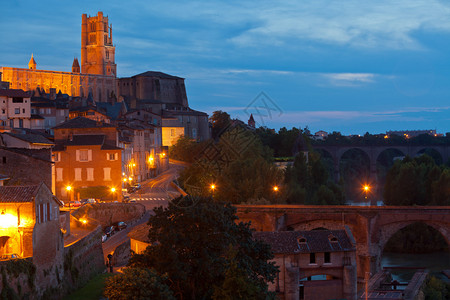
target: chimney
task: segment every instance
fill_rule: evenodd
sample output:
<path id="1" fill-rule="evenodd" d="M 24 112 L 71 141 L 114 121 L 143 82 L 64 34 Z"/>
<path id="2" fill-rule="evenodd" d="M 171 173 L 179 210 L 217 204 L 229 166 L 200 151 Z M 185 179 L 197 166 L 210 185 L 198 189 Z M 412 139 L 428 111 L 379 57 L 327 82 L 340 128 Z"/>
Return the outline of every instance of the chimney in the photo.
<path id="1" fill-rule="evenodd" d="M 51 100 L 55 100 L 56 98 L 56 88 L 50 88 L 49 97 Z"/>

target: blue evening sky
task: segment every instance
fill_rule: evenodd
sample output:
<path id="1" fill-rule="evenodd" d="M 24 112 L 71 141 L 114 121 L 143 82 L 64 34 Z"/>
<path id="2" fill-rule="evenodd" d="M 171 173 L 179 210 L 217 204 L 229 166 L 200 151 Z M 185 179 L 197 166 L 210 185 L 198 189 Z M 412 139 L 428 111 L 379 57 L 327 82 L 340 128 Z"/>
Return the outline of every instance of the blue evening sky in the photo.
<path id="1" fill-rule="evenodd" d="M 307 1 L 144 1 L 126 0 L 92 1 L 8 0 L 1 3 L 0 34 L 0 66 L 26 67 L 33 52 L 38 69 L 69 71 L 74 57 L 80 57 L 81 14 L 95 15 L 102 10 L 113 25 L 113 33 L 119 77 L 130 76 L 149 70 L 160 71 L 185 78 L 189 102 L 192 108 L 208 112 L 223 110 L 246 122 L 249 113 L 253 113 L 258 124 L 272 128 L 308 126 L 312 132 L 320 130 L 341 132 L 345 134 L 383 133 L 389 130 L 435 129 L 440 133 L 450 132 L 450 3 L 444 0 L 352 1 L 311 0 Z"/>

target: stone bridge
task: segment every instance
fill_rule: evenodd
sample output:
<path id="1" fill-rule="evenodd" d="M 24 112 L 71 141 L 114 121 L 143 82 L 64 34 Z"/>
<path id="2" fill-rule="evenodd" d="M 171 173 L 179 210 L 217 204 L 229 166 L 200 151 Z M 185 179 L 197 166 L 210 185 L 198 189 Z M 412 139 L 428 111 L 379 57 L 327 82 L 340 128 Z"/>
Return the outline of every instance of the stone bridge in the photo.
<path id="1" fill-rule="evenodd" d="M 346 225 L 351 229 L 356 241 L 358 279 L 364 278 L 365 271 L 374 274 L 381 269 L 381 256 L 386 243 L 396 232 L 405 227 L 416 222 L 424 223 L 438 230 L 450 246 L 450 206 L 441 207 L 437 206 L 432 207 L 394 206 L 369 206 L 365 207 L 357 206 L 316 206 L 294 205 L 237 205 L 239 219 L 243 221 L 251 221 L 252 227 L 258 231 L 310 230 L 318 228 L 325 228 L 330 230 L 341 229 Z"/>
<path id="2" fill-rule="evenodd" d="M 349 145 L 337 146 L 317 145 L 313 145 L 314 150 L 321 150 L 329 153 L 333 159 L 334 169 L 334 177 L 336 181 L 339 181 L 340 173 L 339 166 L 343 155 L 348 151 L 354 149 L 358 149 L 367 155 L 370 163 L 370 179 L 371 183 L 376 184 L 377 180 L 377 161 L 381 153 L 387 150 L 394 149 L 406 156 L 414 157 L 426 149 L 432 149 L 440 155 L 444 164 L 450 159 L 450 145 L 403 145 L 395 146 L 391 145 L 375 146 L 355 146 Z"/>

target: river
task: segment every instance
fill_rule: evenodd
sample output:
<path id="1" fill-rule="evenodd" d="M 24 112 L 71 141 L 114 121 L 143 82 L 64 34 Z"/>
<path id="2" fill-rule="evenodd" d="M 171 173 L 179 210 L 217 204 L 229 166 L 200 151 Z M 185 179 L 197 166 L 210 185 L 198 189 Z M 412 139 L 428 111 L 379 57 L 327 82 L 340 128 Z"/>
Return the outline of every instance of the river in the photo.
<path id="1" fill-rule="evenodd" d="M 416 271 L 422 268 L 429 270 L 431 274 L 449 283 L 450 281 L 441 271 L 446 269 L 450 269 L 450 252 L 434 252 L 432 253 L 420 254 L 398 253 L 383 253 L 381 263 L 382 267 L 405 267 L 409 268 L 416 267 L 419 269 L 400 269 L 390 270 L 394 278 L 400 282 L 406 282 L 410 280 Z"/>

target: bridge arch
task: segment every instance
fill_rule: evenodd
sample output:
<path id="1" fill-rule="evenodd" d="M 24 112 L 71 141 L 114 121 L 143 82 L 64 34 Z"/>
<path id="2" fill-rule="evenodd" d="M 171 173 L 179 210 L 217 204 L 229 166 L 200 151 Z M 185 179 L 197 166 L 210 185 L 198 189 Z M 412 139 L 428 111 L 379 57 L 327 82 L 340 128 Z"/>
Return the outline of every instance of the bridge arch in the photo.
<path id="1" fill-rule="evenodd" d="M 439 150 L 432 147 L 423 147 L 423 148 L 417 151 L 415 155 L 415 156 L 419 156 L 425 154 L 426 154 L 432 157 L 437 165 L 439 165 L 445 163 L 444 160 L 444 155 Z"/>
<path id="2" fill-rule="evenodd" d="M 387 224 L 381 227 L 380 226 L 378 238 L 376 241 L 372 240 L 373 244 L 377 244 L 379 248 L 380 257 L 387 243 L 393 235 L 402 229 L 406 227 L 415 223 L 422 223 L 431 227 L 437 230 L 443 237 L 446 241 L 450 248 L 450 231 L 445 224 L 441 224 L 437 222 L 420 220 L 413 220 L 409 221 L 404 221 Z M 375 237 L 378 235 L 374 235 Z"/>

